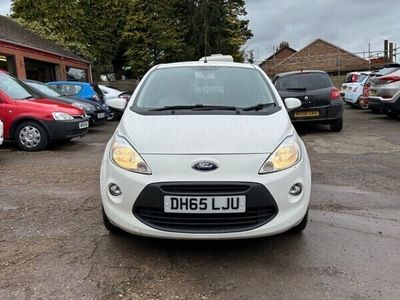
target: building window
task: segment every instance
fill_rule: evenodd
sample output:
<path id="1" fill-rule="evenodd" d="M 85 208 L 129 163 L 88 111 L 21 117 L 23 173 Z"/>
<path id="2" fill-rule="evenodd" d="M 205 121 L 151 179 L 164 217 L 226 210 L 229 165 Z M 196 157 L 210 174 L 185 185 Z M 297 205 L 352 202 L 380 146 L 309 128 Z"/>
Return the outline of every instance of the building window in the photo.
<path id="1" fill-rule="evenodd" d="M 44 82 L 48 82 L 57 80 L 56 75 L 55 67 L 56 65 L 54 64 L 42 61 L 25 58 L 25 65 L 26 75 L 27 79 L 30 79 L 39 81 Z"/>
<path id="2" fill-rule="evenodd" d="M 76 68 L 67 66 L 66 69 L 67 79 L 68 81 L 72 81 L 87 82 L 87 71 L 83 69 Z"/>
<path id="3" fill-rule="evenodd" d="M 15 57 L 10 55 L 4 55 L 0 54 L 0 69 L 4 70 L 15 76 L 17 75 L 16 72 L 15 61 Z"/>

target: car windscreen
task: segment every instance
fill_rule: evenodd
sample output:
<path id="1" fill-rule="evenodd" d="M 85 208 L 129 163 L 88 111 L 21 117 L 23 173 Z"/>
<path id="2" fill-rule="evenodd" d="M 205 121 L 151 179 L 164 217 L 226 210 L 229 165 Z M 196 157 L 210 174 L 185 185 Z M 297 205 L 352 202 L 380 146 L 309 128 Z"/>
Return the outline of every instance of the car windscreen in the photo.
<path id="1" fill-rule="evenodd" d="M 99 97 L 103 97 L 104 95 L 104 94 L 100 88 L 97 84 L 91 84 L 91 85 L 96 93 L 97 93 Z"/>
<path id="2" fill-rule="evenodd" d="M 299 73 L 297 74 L 289 75 L 281 77 L 276 81 L 275 85 L 277 89 L 282 91 L 285 90 L 315 90 L 332 87 L 332 83 L 329 77 L 326 73 Z"/>
<path id="3" fill-rule="evenodd" d="M 35 88 L 44 94 L 50 97 L 58 97 L 62 96 L 62 94 L 53 89 L 48 86 L 44 84 L 32 82 L 24 82 L 28 85 L 34 88 Z"/>
<path id="4" fill-rule="evenodd" d="M 18 82 L 18 80 L 4 73 L 0 73 L 0 89 L 10 97 L 14 99 L 26 99 L 34 97 L 29 91 Z"/>
<path id="5" fill-rule="evenodd" d="M 242 108 L 260 104 L 275 104 L 275 99 L 266 81 L 263 76 L 258 70 L 250 68 L 219 66 L 187 66 L 183 67 L 174 67 L 157 69 L 152 72 L 145 81 L 135 101 L 133 107 L 144 109 L 155 109 L 170 106 L 186 106 L 197 105 L 228 106 Z"/>

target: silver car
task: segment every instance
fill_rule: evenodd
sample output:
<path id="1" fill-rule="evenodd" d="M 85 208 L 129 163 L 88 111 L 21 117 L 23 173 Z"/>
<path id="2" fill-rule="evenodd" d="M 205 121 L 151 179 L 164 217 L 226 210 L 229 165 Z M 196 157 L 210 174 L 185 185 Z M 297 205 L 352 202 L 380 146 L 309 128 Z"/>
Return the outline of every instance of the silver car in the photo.
<path id="1" fill-rule="evenodd" d="M 375 111 L 382 111 L 388 115 L 397 117 L 400 113 L 400 64 L 391 64 L 379 71 L 371 80 L 371 85 L 368 98 L 368 107 Z"/>

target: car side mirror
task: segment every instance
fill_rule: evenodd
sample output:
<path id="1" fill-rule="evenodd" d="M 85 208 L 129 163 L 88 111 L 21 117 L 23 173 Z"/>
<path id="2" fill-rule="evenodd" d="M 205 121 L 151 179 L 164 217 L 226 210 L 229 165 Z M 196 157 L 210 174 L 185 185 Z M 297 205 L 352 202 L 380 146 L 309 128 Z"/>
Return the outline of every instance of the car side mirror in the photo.
<path id="1" fill-rule="evenodd" d="M 114 99 L 107 100 L 106 103 L 109 107 L 123 112 L 126 108 L 127 104 L 127 100 L 126 99 L 118 98 L 112 98 Z"/>
<path id="2" fill-rule="evenodd" d="M 301 107 L 302 106 L 302 102 L 299 99 L 295 98 L 288 98 L 284 99 L 284 102 L 288 112 L 292 111 Z"/>

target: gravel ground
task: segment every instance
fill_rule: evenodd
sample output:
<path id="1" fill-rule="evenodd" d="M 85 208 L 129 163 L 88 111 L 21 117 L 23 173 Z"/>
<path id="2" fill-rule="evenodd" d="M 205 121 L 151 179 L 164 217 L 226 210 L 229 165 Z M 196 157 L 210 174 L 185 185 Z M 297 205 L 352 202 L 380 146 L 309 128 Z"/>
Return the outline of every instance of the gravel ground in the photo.
<path id="1" fill-rule="evenodd" d="M 326 126 L 304 127 L 297 128 L 307 145 L 313 168 L 313 187 L 309 227 L 301 235 L 284 234 L 255 240 L 201 242 L 148 239 L 128 235 L 112 236 L 102 226 L 99 190 L 99 164 L 105 145 L 117 123 L 109 123 L 102 127 L 91 129 L 89 136 L 67 144 L 55 145 L 40 153 L 29 153 L 17 151 L 12 143 L 0 147 L 0 299 L 199 299 L 400 299 L 400 184 L 400 121 L 364 111 L 345 108 L 345 129 L 340 133 L 330 133 Z"/>

